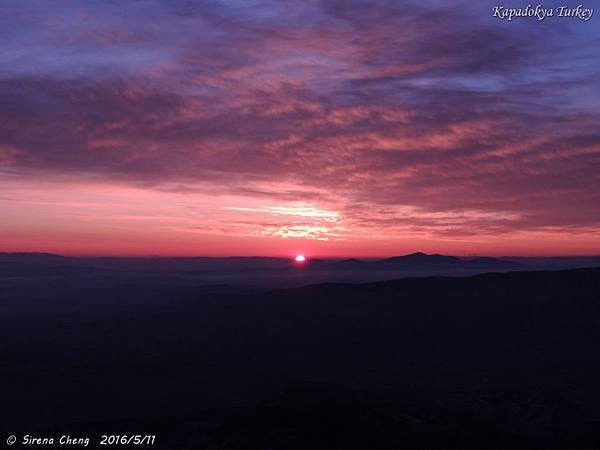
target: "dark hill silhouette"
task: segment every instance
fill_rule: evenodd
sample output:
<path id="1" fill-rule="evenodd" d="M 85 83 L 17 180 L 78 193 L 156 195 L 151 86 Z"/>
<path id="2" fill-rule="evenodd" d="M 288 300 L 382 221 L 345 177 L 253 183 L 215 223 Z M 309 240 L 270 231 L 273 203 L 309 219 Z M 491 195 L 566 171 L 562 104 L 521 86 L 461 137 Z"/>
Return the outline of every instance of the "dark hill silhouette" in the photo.
<path id="1" fill-rule="evenodd" d="M 506 260 L 499 259 L 488 257 L 476 257 L 469 259 L 465 260 L 466 264 L 478 267 L 491 269 L 495 268 L 500 269 L 518 269 L 519 267 L 523 267 L 523 265 L 517 262 Z"/>
<path id="2" fill-rule="evenodd" d="M 0 253 L 0 267 L 10 267 L 15 272 L 22 268 L 59 266 L 63 268 L 80 266 L 87 269 L 142 271 L 204 273 L 233 272 L 239 275 L 245 272 L 261 272 L 279 270 L 295 270 L 299 267 L 289 258 L 257 257 L 129 257 L 67 257 L 57 254 L 32 252 L 34 253 Z M 310 259 L 302 267 L 305 271 L 325 270 L 342 272 L 352 270 L 356 281 L 368 281 L 359 276 L 357 270 L 364 272 L 387 271 L 397 271 L 393 276 L 400 276 L 402 272 L 420 272 L 432 274 L 448 274 L 453 271 L 462 274 L 499 270 L 519 270 L 555 268 L 586 267 L 597 265 L 600 261 L 600 257 L 516 258 L 502 258 L 480 257 L 464 258 L 455 256 L 417 252 L 412 254 L 376 260 L 364 260 L 355 258 L 341 259 Z"/>
<path id="3" fill-rule="evenodd" d="M 349 258 L 340 261 L 340 264 L 350 267 L 350 266 L 355 267 L 363 267 L 363 268 L 369 263 L 366 261 L 354 258 Z"/>
<path id="4" fill-rule="evenodd" d="M 515 262 L 487 257 L 479 257 L 467 259 L 447 255 L 435 254 L 427 254 L 418 252 L 407 255 L 388 258 L 371 262 L 371 268 L 390 269 L 402 268 L 412 270 L 450 270 L 463 269 L 486 270 L 517 269 L 524 266 Z"/>
<path id="5" fill-rule="evenodd" d="M 37 252 L 26 252 L 28 253 L 20 252 L 0 252 L 0 262 L 28 262 L 49 263 L 55 261 L 63 261 L 69 258 L 61 255 L 51 253 Z"/>
<path id="6" fill-rule="evenodd" d="M 362 260 L 354 258 L 344 259 L 309 259 L 306 264 L 299 266 L 290 258 L 252 257 L 226 257 L 222 258 L 202 257 L 151 257 L 147 258 L 133 257 L 128 258 L 110 257 L 67 257 L 59 255 L 43 253 L 0 253 L 0 267 L 14 274 L 51 275 L 64 271 L 110 272 L 119 273 L 126 271 L 131 273 L 146 274 L 153 272 L 158 274 L 205 275 L 212 277 L 211 283 L 222 283 L 227 280 L 236 281 L 247 277 L 251 283 L 259 277 L 259 284 L 265 284 L 270 279 L 275 282 L 279 279 L 282 286 L 294 282 L 294 277 L 300 276 L 299 269 L 305 273 L 305 280 L 299 279 L 298 282 L 304 283 L 344 279 L 358 282 L 404 276 L 414 273 L 427 274 L 446 274 L 453 272 L 464 274 L 493 270 L 508 270 L 528 267 L 514 262 L 489 258 L 478 258 L 467 260 L 452 256 L 418 253 L 379 260 Z M 265 280 L 261 283 L 260 276 Z"/>
<path id="7" fill-rule="evenodd" d="M 445 269 L 476 268 L 480 267 L 485 268 L 514 269 L 525 266 L 516 262 L 488 257 L 462 258 L 447 255 L 435 254 L 427 254 L 419 252 L 402 256 L 398 256 L 376 260 L 362 260 L 354 258 L 339 260 L 326 260 L 320 259 L 310 260 L 306 267 L 318 268 L 325 267 L 337 269 L 341 270 L 346 269 L 353 269 L 358 267 L 368 270 L 395 269 L 423 270 L 440 268 Z"/>
<path id="8" fill-rule="evenodd" d="M 388 271 L 393 270 L 416 271 L 441 271 L 468 270 L 474 271 L 495 270 L 514 270 L 527 267 L 516 262 L 488 257 L 479 257 L 466 259 L 453 256 L 437 254 L 427 254 L 418 252 L 407 255 L 375 260 L 362 260 L 353 258 L 341 260 L 310 260 L 307 265 L 307 269 L 319 269 L 326 268 L 332 270 L 354 270 L 358 269 L 372 271 L 383 270 Z"/>
<path id="9" fill-rule="evenodd" d="M 454 256 L 450 256 L 438 254 L 427 254 L 420 252 L 414 253 L 402 256 L 398 256 L 380 260 L 380 262 L 388 263 L 417 264 L 458 264 L 464 262 L 459 258 Z"/>
<path id="10" fill-rule="evenodd" d="M 599 441 L 600 395 L 600 362 L 597 353 L 600 331 L 600 268 L 562 271 L 533 271 L 483 274 L 469 277 L 426 277 L 360 284 L 328 283 L 293 289 L 253 291 L 239 287 L 228 294 L 178 278 L 166 280 L 153 274 L 141 279 L 124 271 L 113 277 L 69 274 L 38 278 L 27 276 L 2 278 L 0 328 L 3 392 L 0 424 L 7 434 L 48 430 L 159 433 L 159 448 L 329 448 L 454 448 L 469 449 L 496 448 L 593 449 Z"/>

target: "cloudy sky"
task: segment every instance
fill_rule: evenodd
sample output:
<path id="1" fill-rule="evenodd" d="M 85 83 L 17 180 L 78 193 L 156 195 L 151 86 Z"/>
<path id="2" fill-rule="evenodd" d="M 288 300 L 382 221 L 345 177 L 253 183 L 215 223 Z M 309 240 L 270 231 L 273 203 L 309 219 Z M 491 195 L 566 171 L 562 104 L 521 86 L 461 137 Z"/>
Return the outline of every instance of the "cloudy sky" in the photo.
<path id="1" fill-rule="evenodd" d="M 493 2 L 350 0 L 59 1 L 3 0 L 0 4 L 0 251 L 48 251 L 77 255 L 291 255 L 300 251 L 316 256 L 383 256 L 417 251 L 501 255 L 600 254 L 600 8 L 588 22 L 572 18 L 519 18 L 509 22 L 492 17 Z"/>

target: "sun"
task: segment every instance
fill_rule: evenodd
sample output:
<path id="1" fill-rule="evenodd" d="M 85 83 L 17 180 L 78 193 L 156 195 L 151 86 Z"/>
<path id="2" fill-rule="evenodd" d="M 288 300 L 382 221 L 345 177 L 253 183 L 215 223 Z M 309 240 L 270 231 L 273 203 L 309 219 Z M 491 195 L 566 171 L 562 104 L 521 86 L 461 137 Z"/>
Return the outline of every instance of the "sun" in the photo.
<path id="1" fill-rule="evenodd" d="M 296 263 L 303 264 L 306 260 L 305 256 L 301 254 L 298 254 L 294 259 Z"/>

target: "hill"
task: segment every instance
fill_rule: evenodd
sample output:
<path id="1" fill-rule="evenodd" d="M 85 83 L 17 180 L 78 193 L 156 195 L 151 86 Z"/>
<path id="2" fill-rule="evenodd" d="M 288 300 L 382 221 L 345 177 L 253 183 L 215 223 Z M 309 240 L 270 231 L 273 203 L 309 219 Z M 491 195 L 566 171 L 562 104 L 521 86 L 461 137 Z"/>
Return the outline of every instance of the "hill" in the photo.
<path id="1" fill-rule="evenodd" d="M 166 448 L 264 448 L 264 437 L 284 440 L 278 448 L 332 448 L 331 441 L 317 442 L 320 435 L 336 440 L 346 448 L 361 448 L 375 429 L 385 434 L 373 440 L 374 448 L 387 448 L 385 442 L 404 442 L 412 449 L 424 442 L 430 448 L 444 448 L 444 442 L 455 442 L 462 448 L 592 448 L 598 436 L 600 363 L 596 348 L 600 338 L 600 273 L 598 269 L 499 273 L 462 277 L 426 277 L 360 284 L 330 283 L 272 291 L 230 290 L 228 294 L 191 283 L 176 283 L 152 276 L 140 279 L 124 273 L 116 278 L 71 274 L 40 278 L 9 278 L 0 285 L 2 305 L 1 327 L 4 394 L 2 424 L 12 430 L 76 429 L 106 430 L 160 430 Z"/>

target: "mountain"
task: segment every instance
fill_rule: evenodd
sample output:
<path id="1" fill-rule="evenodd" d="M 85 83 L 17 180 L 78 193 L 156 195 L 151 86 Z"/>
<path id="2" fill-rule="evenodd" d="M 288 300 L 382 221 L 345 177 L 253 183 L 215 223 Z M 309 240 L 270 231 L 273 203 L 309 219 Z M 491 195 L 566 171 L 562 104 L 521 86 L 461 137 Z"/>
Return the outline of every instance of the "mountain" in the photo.
<path id="1" fill-rule="evenodd" d="M 330 260 L 318 259 L 310 260 L 306 267 L 314 269 L 349 270 L 396 270 L 410 271 L 415 270 L 421 271 L 426 270 L 453 270 L 458 269 L 473 270 L 516 269 L 523 267 L 523 265 L 512 261 L 497 259 L 489 257 L 478 257 L 467 259 L 454 256 L 438 254 L 428 254 L 420 252 L 416 252 L 408 255 L 398 256 L 377 260 L 361 260 L 353 258 L 338 260 Z"/>
<path id="2" fill-rule="evenodd" d="M 52 261 L 65 260 L 69 258 L 61 255 L 49 253 L 39 252 L 0 252 L 0 261 Z"/>
<path id="3" fill-rule="evenodd" d="M 0 277 L 46 277 L 88 274 L 97 273 L 101 270 L 97 267 L 86 265 L 83 259 L 62 256 L 57 254 L 38 252 L 32 252 L 30 253 L 0 253 Z"/>
<path id="4" fill-rule="evenodd" d="M 322 282 L 365 282 L 412 276 L 451 275 L 464 275 L 485 272 L 532 269 L 528 265 L 486 257 L 467 259 L 447 255 L 418 253 L 378 260 L 344 259 L 309 259 L 305 264 L 297 264 L 290 258 L 254 257 L 68 257 L 47 253 L 0 253 L 0 276 L 18 276 L 41 277 L 53 276 L 63 273 L 80 273 L 109 275 L 119 277 L 126 273 L 140 277 L 157 276 L 176 278 L 178 283 L 185 281 L 205 285 L 230 285 L 240 284 L 267 287 L 294 287 Z"/>
<path id="5" fill-rule="evenodd" d="M 13 267 L 17 266 L 22 267 L 46 267 L 60 265 L 71 262 L 72 258 L 65 257 L 57 254 L 37 252 L 25 253 L 17 253 L 19 252 L 11 253 L 6 252 L 4 253 L 0 253 L 0 267 Z"/>
<path id="6" fill-rule="evenodd" d="M 524 265 L 514 261 L 499 259 L 488 257 L 478 257 L 470 259 L 462 261 L 469 265 L 475 267 L 484 268 L 488 267 L 491 269 L 495 268 L 500 269 L 517 269 L 524 266 Z"/>
<path id="7" fill-rule="evenodd" d="M 66 275 L 39 280 L 30 275 L 2 280 L 0 330 L 3 394 L 0 421 L 6 434 L 64 432 L 80 435 L 142 430 L 157 435 L 157 448 L 255 449 L 398 449 L 598 449 L 600 407 L 600 363 L 596 346 L 600 339 L 600 268 L 563 271 L 526 271 L 459 277 L 421 277 L 362 284 L 327 283 L 293 289 L 250 291 L 242 286 L 227 295 L 155 276 L 154 272 L 143 280 L 124 271 L 114 278 Z M 115 409 L 115 398 L 128 398 Z"/>
<path id="8" fill-rule="evenodd" d="M 339 262 L 343 264 L 347 266 L 362 267 L 369 263 L 366 261 L 353 258 L 348 258 L 350 259 L 345 259 Z"/>
<path id="9" fill-rule="evenodd" d="M 464 261 L 459 258 L 454 256 L 450 256 L 438 254 L 426 254 L 421 252 L 417 252 L 408 255 L 392 257 L 378 261 L 381 263 L 402 264 L 419 264 L 436 265 L 459 264 Z"/>
<path id="10" fill-rule="evenodd" d="M 428 270 L 499 270 L 512 269 L 516 270 L 523 266 L 518 263 L 506 260 L 502 260 L 489 257 L 479 257 L 468 259 L 453 256 L 437 254 L 427 254 L 420 252 L 407 255 L 392 257 L 374 262 L 374 266 L 385 269 L 399 269 L 423 271 Z"/>

